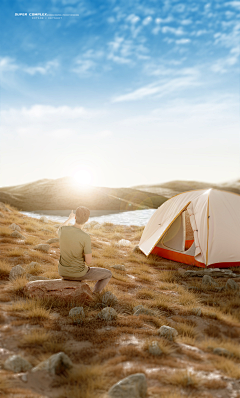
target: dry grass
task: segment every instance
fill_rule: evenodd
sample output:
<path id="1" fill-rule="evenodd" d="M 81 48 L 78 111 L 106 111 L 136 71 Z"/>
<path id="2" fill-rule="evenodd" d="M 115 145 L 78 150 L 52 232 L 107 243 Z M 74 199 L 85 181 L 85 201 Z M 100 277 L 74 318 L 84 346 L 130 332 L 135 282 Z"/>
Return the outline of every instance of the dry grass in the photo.
<path id="1" fill-rule="evenodd" d="M 193 373 L 190 372 L 186 370 L 177 370 L 172 373 L 166 376 L 164 380 L 165 383 L 168 383 L 177 386 L 185 388 L 189 387 L 190 388 L 197 388 L 201 386 L 202 384 L 202 379 Z"/>
<path id="2" fill-rule="evenodd" d="M 37 319 L 41 320 L 45 319 L 49 319 L 50 315 L 50 311 L 48 308 L 48 310 L 44 308 L 39 300 L 29 299 L 25 300 L 27 301 L 21 300 L 17 301 L 14 303 L 9 307 L 9 311 L 14 312 L 23 312 L 22 316 L 28 319 Z"/>
<path id="3" fill-rule="evenodd" d="M 17 257 L 24 256 L 25 249 L 19 248 L 17 247 L 11 250 L 6 253 L 8 257 Z"/>
<path id="4" fill-rule="evenodd" d="M 1 260 L 0 261 L 0 279 L 8 279 L 9 275 L 10 272 L 12 268 L 10 264 L 5 261 Z"/>
<path id="5" fill-rule="evenodd" d="M 20 346 L 28 346 L 33 347 L 36 345 L 42 345 L 48 341 L 49 341 L 51 337 L 49 333 L 45 332 L 44 330 L 34 329 L 29 333 L 24 335 L 21 340 L 20 342 Z"/>
<path id="6" fill-rule="evenodd" d="M 19 295 L 23 295 L 24 288 L 28 282 L 28 281 L 25 276 L 22 276 L 10 282 L 8 287 L 8 291 L 15 294 Z"/>
<path id="7" fill-rule="evenodd" d="M 218 348 L 220 347 L 225 349 L 230 352 L 231 358 L 235 358 L 240 360 L 240 346 L 238 341 L 234 341 L 229 339 L 207 339 L 198 344 L 198 345 L 201 349 L 206 350 L 212 352 L 214 348 Z"/>
<path id="8" fill-rule="evenodd" d="M 227 383 L 224 381 L 220 379 L 208 379 L 210 380 L 206 380 L 203 382 L 203 386 L 208 389 L 225 389 L 227 387 Z"/>
<path id="9" fill-rule="evenodd" d="M 218 358 L 214 358 L 212 361 L 215 367 L 220 371 L 224 373 L 228 376 L 235 379 L 239 379 L 240 377 L 240 370 L 239 363 L 237 363 L 230 359 L 223 357 L 218 356 Z"/>
<path id="10" fill-rule="evenodd" d="M 151 289 L 142 288 L 144 289 L 140 289 L 136 294 L 136 298 L 139 299 L 151 299 L 155 298 L 156 294 L 155 292 L 150 290 Z"/>
<path id="11" fill-rule="evenodd" d="M 173 283 L 177 282 L 178 278 L 178 273 L 175 271 L 167 270 L 165 271 L 161 271 L 159 274 L 158 278 L 159 280 L 164 282 Z"/>
<path id="12" fill-rule="evenodd" d="M 28 245 L 37 245 L 39 242 L 40 244 L 39 239 L 40 238 L 33 236 L 27 236 L 26 241 L 25 239 L 25 244 Z"/>
<path id="13" fill-rule="evenodd" d="M 13 231 L 14 230 L 12 230 L 6 226 L 1 226 L 0 229 L 0 236 L 8 236 L 6 237 L 10 236 Z"/>
<path id="14" fill-rule="evenodd" d="M 151 338 L 146 341 L 144 345 L 144 348 L 147 352 L 149 346 L 152 342 L 153 341 L 157 341 L 157 343 L 159 347 L 163 353 L 165 355 L 169 355 L 173 354 L 176 350 L 176 347 L 170 342 L 165 339 L 160 338 L 156 337 L 157 338 Z"/>
<path id="15" fill-rule="evenodd" d="M 195 327 L 187 324 L 188 323 L 180 323 L 178 322 L 175 326 L 175 327 L 178 332 L 180 336 L 189 337 L 193 339 L 195 339 L 197 337 L 198 333 Z"/>

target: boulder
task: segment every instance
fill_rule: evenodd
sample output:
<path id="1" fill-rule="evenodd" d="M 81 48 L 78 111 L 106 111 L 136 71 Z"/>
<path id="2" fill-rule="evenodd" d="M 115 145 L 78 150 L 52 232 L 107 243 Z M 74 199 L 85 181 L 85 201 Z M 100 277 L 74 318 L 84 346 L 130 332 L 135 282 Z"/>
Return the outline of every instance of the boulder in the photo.
<path id="1" fill-rule="evenodd" d="M 161 326 L 157 333 L 162 337 L 163 337 L 171 341 L 175 340 L 174 339 L 178 334 L 177 330 L 174 328 L 165 325 Z"/>
<path id="2" fill-rule="evenodd" d="M 73 366 L 72 362 L 68 356 L 63 352 L 58 352 L 60 353 L 55 354 L 32 369 L 32 372 L 36 372 L 42 370 L 46 370 L 49 374 L 53 376 L 55 375 L 59 375 L 63 374 L 66 370 L 71 369 Z"/>
<path id="3" fill-rule="evenodd" d="M 239 290 L 239 286 L 237 282 L 236 282 L 232 279 L 228 279 L 226 283 L 225 288 L 228 290 L 235 290 L 233 291 Z"/>
<path id="4" fill-rule="evenodd" d="M 97 314 L 97 319 L 102 319 L 100 320 L 108 321 L 115 320 L 117 317 L 117 313 L 114 309 L 110 307 L 106 307 Z"/>
<path id="5" fill-rule="evenodd" d="M 115 264 L 117 265 L 113 265 L 112 268 L 123 271 L 126 271 L 125 266 L 120 264 Z"/>
<path id="6" fill-rule="evenodd" d="M 117 246 L 124 247 L 128 247 L 132 245 L 130 241 L 129 240 L 121 239 L 121 240 L 117 242 Z"/>
<path id="7" fill-rule="evenodd" d="M 13 371 L 13 372 L 17 373 L 21 372 L 25 372 L 31 369 L 32 367 L 32 365 L 25 359 L 18 355 L 13 355 L 7 359 L 4 363 L 4 369 Z"/>
<path id="8" fill-rule="evenodd" d="M 14 266 L 11 270 L 9 274 L 9 280 L 13 280 L 18 278 L 24 275 L 25 275 L 26 272 L 24 268 L 19 265 L 15 265 L 17 266 Z"/>
<path id="9" fill-rule="evenodd" d="M 48 218 L 45 216 L 41 216 L 39 220 L 42 222 L 47 223 L 48 223 Z"/>
<path id="10" fill-rule="evenodd" d="M 50 244 L 59 242 L 59 238 L 53 238 L 51 239 L 50 239 L 45 243 Z"/>
<path id="11" fill-rule="evenodd" d="M 213 353 L 221 356 L 231 356 L 232 354 L 227 350 L 223 348 L 219 347 L 213 349 Z"/>
<path id="12" fill-rule="evenodd" d="M 218 287 L 218 285 L 211 276 L 207 275 L 204 275 L 202 279 L 202 284 L 201 282 L 202 287 Z"/>
<path id="13" fill-rule="evenodd" d="M 20 239 L 24 239 L 25 240 L 26 239 L 25 236 L 23 236 L 20 232 L 16 231 L 13 231 L 10 236 L 16 238 Z"/>
<path id="14" fill-rule="evenodd" d="M 20 232 L 21 231 L 21 227 L 18 225 L 14 223 L 13 223 L 8 227 L 14 231 L 16 231 Z"/>
<path id="15" fill-rule="evenodd" d="M 32 262 L 26 265 L 26 271 L 29 272 L 33 271 L 34 270 L 39 268 L 40 267 L 41 269 L 42 265 L 40 263 L 32 261 Z"/>
<path id="16" fill-rule="evenodd" d="M 110 388 L 110 389 L 107 396 L 110 398 L 145 398 L 147 393 L 147 382 L 146 377 L 145 375 L 141 373 L 137 373 L 129 376 L 121 380 Z"/>
<path id="17" fill-rule="evenodd" d="M 56 298 L 60 299 L 64 301 L 76 301 L 80 303 L 86 303 L 93 300 L 92 293 L 90 287 L 85 283 L 78 281 L 70 281 L 59 279 L 50 280 L 46 280 L 34 281 L 27 283 L 24 289 L 25 294 L 30 297 L 43 297 Z"/>
<path id="18" fill-rule="evenodd" d="M 163 353 L 159 346 L 157 341 L 152 341 L 149 346 L 148 349 L 149 353 L 155 356 L 159 356 Z"/>
<path id="19" fill-rule="evenodd" d="M 39 250 L 44 252 L 48 252 L 50 248 L 50 245 L 48 244 L 40 244 L 34 247 L 35 250 Z"/>
<path id="20" fill-rule="evenodd" d="M 85 315 L 83 307 L 75 307 L 71 309 L 69 313 L 69 317 L 73 320 L 74 323 L 78 323 L 78 324 L 82 323 L 85 318 Z"/>
<path id="21" fill-rule="evenodd" d="M 118 300 L 117 297 L 111 292 L 109 291 L 105 293 L 104 294 L 102 297 L 102 303 L 107 306 L 111 306 L 117 304 Z"/>

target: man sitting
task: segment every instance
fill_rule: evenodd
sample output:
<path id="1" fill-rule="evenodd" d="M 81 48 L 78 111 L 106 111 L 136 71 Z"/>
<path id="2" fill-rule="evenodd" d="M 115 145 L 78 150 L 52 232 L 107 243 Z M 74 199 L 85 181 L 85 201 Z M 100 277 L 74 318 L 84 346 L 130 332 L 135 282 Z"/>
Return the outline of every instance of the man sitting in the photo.
<path id="1" fill-rule="evenodd" d="M 68 218 L 58 230 L 58 234 L 60 242 L 60 258 L 58 268 L 59 274 L 65 280 L 81 281 L 84 280 L 97 280 L 97 281 L 94 287 L 93 293 L 100 293 L 108 283 L 112 276 L 111 271 L 103 268 L 93 267 L 89 267 L 92 259 L 91 242 L 90 236 L 82 230 L 83 225 L 88 221 L 90 214 L 90 210 L 83 206 L 76 208 L 76 216 L 72 211 Z M 68 226 L 69 221 L 73 219 L 75 217 L 75 224 Z"/>

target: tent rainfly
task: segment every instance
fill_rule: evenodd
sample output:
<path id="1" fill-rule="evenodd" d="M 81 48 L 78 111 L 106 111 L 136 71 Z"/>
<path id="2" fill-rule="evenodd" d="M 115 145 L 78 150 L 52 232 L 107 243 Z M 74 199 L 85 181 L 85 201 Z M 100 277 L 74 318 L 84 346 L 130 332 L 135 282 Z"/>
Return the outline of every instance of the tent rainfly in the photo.
<path id="1" fill-rule="evenodd" d="M 150 219 L 143 232 L 139 245 L 140 250 L 147 256 L 152 253 L 171 260 L 201 267 L 222 268 L 234 266 L 240 266 L 240 195 L 229 192 L 213 189 L 203 190 L 188 191 L 175 196 L 168 200 L 159 207 Z M 193 240 L 186 240 L 186 225 L 185 214 L 187 210 L 189 216 L 194 238 Z"/>

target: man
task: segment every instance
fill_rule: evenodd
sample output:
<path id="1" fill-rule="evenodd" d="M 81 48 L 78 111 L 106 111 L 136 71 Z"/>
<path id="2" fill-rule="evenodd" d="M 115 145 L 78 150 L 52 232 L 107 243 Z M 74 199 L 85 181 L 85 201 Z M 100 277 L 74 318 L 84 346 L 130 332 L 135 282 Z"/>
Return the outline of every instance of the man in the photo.
<path id="1" fill-rule="evenodd" d="M 111 271 L 103 268 L 93 267 L 89 267 L 92 261 L 91 240 L 89 235 L 82 230 L 83 225 L 88 221 L 90 214 L 90 210 L 83 206 L 76 208 L 76 216 L 72 211 L 67 221 L 66 221 L 59 227 L 58 232 L 60 243 L 60 258 L 58 268 L 59 273 L 62 278 L 66 280 L 80 281 L 85 280 L 97 280 L 97 281 L 94 287 L 93 293 L 100 293 L 108 283 L 112 276 Z M 68 226 L 68 223 L 75 218 L 75 224 Z"/>

